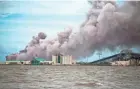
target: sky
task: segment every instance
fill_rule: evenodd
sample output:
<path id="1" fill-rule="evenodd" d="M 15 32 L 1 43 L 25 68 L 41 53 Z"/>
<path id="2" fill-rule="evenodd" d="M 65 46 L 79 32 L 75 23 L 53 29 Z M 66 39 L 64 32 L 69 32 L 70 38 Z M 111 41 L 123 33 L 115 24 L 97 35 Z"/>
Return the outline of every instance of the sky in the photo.
<path id="1" fill-rule="evenodd" d="M 1 39 L 0 46 L 0 60 L 3 61 L 5 60 L 5 56 L 9 54 L 18 52 L 20 50 L 24 49 L 25 47 L 29 42 L 32 38 L 32 36 L 38 35 L 36 34 L 40 32 L 44 32 L 48 35 L 48 39 L 56 37 L 58 32 L 63 31 L 65 28 L 70 27 L 74 28 L 74 31 L 76 31 L 80 25 L 84 20 L 87 12 L 90 6 L 86 0 L 77 1 L 75 0 L 48 0 L 46 1 L 34 1 L 36 2 L 28 1 L 14 1 L 0 2 L 0 41 Z"/>
<path id="2" fill-rule="evenodd" d="M 90 7 L 90 4 L 86 1 L 88 0 L 48 0 L 44 1 L 33 1 L 35 2 L 29 1 L 6 1 L 0 2 L 0 41 L 1 39 L 0 46 L 0 61 L 5 61 L 5 56 L 12 53 L 16 53 L 25 48 L 25 46 L 29 43 L 33 36 L 38 35 L 36 34 L 40 32 L 44 32 L 48 35 L 47 39 L 49 39 L 53 38 L 57 36 L 57 33 L 62 31 L 66 28 L 68 27 L 72 27 L 74 30 L 72 31 L 77 31 L 80 25 L 86 19 L 86 15 Z M 104 57 L 114 54 L 120 51 L 117 51 L 113 53 L 108 50 L 106 50 L 102 53 L 101 58 Z M 88 61 L 93 61 L 94 59 L 98 59 L 99 57 L 96 52 L 95 54 L 90 57 L 88 57 Z M 82 59 L 78 61 L 87 61 L 87 59 L 85 58 L 80 58 Z"/>

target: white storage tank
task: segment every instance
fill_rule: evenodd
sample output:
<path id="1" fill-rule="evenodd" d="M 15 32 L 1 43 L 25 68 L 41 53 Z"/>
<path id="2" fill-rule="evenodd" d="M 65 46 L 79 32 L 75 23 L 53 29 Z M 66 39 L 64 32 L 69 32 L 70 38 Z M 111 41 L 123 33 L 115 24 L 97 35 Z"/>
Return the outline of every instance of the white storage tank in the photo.
<path id="1" fill-rule="evenodd" d="M 60 59 L 60 63 L 58 63 L 58 56 L 54 56 L 53 54 L 52 59 L 52 63 L 55 64 L 67 64 L 65 65 L 70 64 L 75 64 L 75 61 L 74 61 L 72 56 L 70 55 L 62 56 L 61 54 Z"/>
<path id="2" fill-rule="evenodd" d="M 53 54 L 52 59 L 52 63 L 55 64 L 56 64 L 56 62 L 57 56 L 54 56 Z"/>

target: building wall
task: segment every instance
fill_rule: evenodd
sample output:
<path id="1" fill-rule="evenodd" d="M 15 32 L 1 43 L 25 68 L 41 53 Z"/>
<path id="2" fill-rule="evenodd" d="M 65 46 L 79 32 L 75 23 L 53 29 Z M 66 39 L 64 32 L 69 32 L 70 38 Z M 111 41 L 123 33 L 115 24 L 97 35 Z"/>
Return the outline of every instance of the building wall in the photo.
<path id="1" fill-rule="evenodd" d="M 23 64 L 31 64 L 31 61 L 23 61 L 22 60 Z"/>
<path id="2" fill-rule="evenodd" d="M 6 61 L 5 64 L 21 64 L 21 62 L 19 61 L 16 62 L 16 61 L 11 62 L 13 61 Z"/>
<path id="3" fill-rule="evenodd" d="M 53 64 L 56 64 L 56 58 L 57 56 L 52 55 L 52 60 Z"/>
<path id="4" fill-rule="evenodd" d="M 62 60 L 63 60 L 62 64 L 68 64 L 68 60 L 67 56 L 63 56 Z"/>
<path id="5" fill-rule="evenodd" d="M 52 61 L 42 61 L 39 63 L 44 64 L 52 64 Z"/>
<path id="6" fill-rule="evenodd" d="M 67 56 L 63 56 L 63 64 L 72 64 L 72 57 L 68 55 Z"/>
<path id="7" fill-rule="evenodd" d="M 40 61 L 34 59 L 34 60 L 31 61 L 31 64 L 34 65 L 40 65 Z"/>
<path id="8" fill-rule="evenodd" d="M 77 62 L 73 61 L 72 56 L 68 55 L 66 56 L 60 56 L 60 63 L 58 63 L 57 59 L 58 61 L 58 56 L 52 56 L 52 60 L 53 64 L 75 64 Z"/>

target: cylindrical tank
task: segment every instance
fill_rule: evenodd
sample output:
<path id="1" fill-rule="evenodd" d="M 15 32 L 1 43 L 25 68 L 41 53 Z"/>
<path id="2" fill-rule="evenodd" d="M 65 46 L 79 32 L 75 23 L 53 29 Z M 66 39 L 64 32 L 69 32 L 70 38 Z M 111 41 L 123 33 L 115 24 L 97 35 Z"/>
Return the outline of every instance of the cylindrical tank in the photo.
<path id="1" fill-rule="evenodd" d="M 53 64 L 56 64 L 56 56 L 52 55 L 52 60 Z"/>
<path id="2" fill-rule="evenodd" d="M 63 56 L 62 59 L 62 61 L 63 59 L 62 64 L 65 64 L 65 56 Z"/>

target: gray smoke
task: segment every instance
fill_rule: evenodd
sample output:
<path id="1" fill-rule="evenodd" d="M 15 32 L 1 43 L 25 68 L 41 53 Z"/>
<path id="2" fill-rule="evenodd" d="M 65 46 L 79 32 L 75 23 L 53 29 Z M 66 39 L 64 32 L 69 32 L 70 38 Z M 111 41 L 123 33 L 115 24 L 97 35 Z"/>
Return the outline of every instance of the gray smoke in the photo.
<path id="1" fill-rule="evenodd" d="M 87 15 L 87 17 L 84 23 L 80 26 L 79 31 L 80 32 L 72 33 L 72 28 L 68 28 L 66 31 L 58 33 L 58 38 L 52 40 L 46 39 L 45 40 L 46 36 L 44 33 L 39 33 L 37 37 L 33 37 L 32 41 L 31 41 L 25 49 L 27 51 L 24 51 L 18 54 L 17 57 L 18 60 L 31 60 L 36 56 L 44 58 L 47 60 L 51 60 L 51 55 L 55 55 L 60 53 L 64 55 L 71 55 L 75 57 L 76 58 L 80 57 L 84 57 L 92 55 L 95 51 L 107 49 L 114 50 L 118 47 L 127 47 L 131 48 L 132 47 L 136 47 L 140 45 L 140 14 L 140 2 L 138 1 L 125 1 L 123 5 L 122 6 L 118 6 L 115 2 L 111 1 L 90 1 L 92 7 L 89 11 Z"/>

